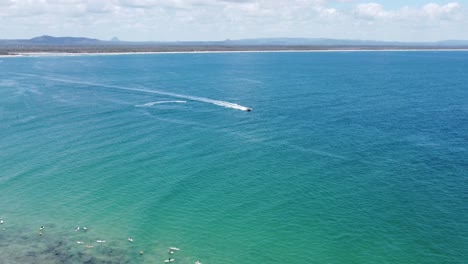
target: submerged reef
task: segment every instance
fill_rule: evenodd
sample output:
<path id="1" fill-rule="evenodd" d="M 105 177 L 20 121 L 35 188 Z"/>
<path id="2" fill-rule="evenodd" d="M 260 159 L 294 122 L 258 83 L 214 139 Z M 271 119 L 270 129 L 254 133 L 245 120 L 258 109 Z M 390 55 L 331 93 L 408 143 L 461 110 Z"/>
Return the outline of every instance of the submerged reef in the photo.
<path id="1" fill-rule="evenodd" d="M 137 253 L 133 254 L 127 249 L 118 247 L 117 243 L 109 243 L 97 245 L 91 242 L 89 243 L 79 244 L 70 237 L 61 234 L 48 234 L 46 229 L 42 235 L 38 232 L 27 229 L 23 229 L 5 228 L 0 231 L 0 256 L 1 254 L 0 264 L 25 263 L 47 264 L 80 263 L 92 264 L 95 263 L 103 264 L 122 263 L 136 263 L 130 258 Z"/>

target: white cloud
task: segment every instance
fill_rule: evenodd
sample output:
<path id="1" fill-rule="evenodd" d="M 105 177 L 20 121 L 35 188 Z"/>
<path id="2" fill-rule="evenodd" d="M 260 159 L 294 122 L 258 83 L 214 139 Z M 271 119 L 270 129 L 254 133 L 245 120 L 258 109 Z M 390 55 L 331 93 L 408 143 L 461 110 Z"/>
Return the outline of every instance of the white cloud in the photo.
<path id="1" fill-rule="evenodd" d="M 322 8 L 318 9 L 318 10 L 321 17 L 333 17 L 339 15 L 339 12 L 334 8 Z"/>
<path id="2" fill-rule="evenodd" d="M 445 5 L 440 5 L 433 3 L 426 4 L 422 9 L 423 13 L 427 16 L 434 19 L 442 18 L 443 19 L 454 19 L 459 18 L 461 9 L 461 5 L 460 4 L 456 2 L 452 2 Z"/>
<path id="3" fill-rule="evenodd" d="M 418 19 L 444 19 L 448 20 L 453 19 L 459 19 L 461 16 L 461 5 L 457 1 L 443 5 L 433 3 L 429 3 L 419 8 L 410 8 L 406 6 L 396 10 L 386 10 L 382 4 L 374 3 L 358 4 L 354 10 L 354 14 L 356 18 L 372 20 L 379 19 Z"/>
<path id="4" fill-rule="evenodd" d="M 360 4 L 356 7 L 354 12 L 358 18 L 367 19 L 373 19 L 384 18 L 388 17 L 392 15 L 391 12 L 385 10 L 383 6 L 383 5 L 376 3 L 367 3 L 365 4 Z"/>
<path id="5" fill-rule="evenodd" d="M 0 0 L 0 38 L 26 38 L 43 34 L 58 35 L 78 35 L 107 39 L 115 35 L 127 40 L 211 40 L 231 38 L 264 37 L 320 37 L 343 38 L 365 38 L 401 40 L 418 37 L 423 34 L 425 38 L 468 38 L 462 29 L 468 27 L 467 17 L 461 4 L 457 2 L 443 4 L 427 3 L 418 7 L 402 7 L 389 9 L 382 0 L 378 3 L 347 0 L 187 0 Z"/>

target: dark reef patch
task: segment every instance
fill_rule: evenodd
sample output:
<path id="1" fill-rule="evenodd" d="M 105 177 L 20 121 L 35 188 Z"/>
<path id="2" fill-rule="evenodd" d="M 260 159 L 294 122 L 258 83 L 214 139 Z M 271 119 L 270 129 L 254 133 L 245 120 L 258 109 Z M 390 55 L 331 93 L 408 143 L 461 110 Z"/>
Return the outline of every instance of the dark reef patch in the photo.
<path id="1" fill-rule="evenodd" d="M 0 231 L 0 264 L 14 264 L 18 263 L 25 264 L 52 264 L 75 263 L 100 264 L 129 263 L 135 263 L 130 259 L 128 250 L 116 247 L 111 244 L 94 245 L 94 248 L 86 248 L 84 244 L 78 244 L 65 235 L 61 234 L 48 234 L 45 232 L 43 236 L 39 236 L 38 233 L 13 228 Z"/>

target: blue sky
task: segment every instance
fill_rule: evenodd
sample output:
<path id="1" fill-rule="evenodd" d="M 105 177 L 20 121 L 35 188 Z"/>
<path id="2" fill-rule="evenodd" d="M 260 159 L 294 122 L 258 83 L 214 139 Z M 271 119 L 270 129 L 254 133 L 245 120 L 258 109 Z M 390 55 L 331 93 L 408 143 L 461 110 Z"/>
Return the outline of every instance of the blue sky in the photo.
<path id="1" fill-rule="evenodd" d="M 434 41 L 448 39 L 468 39 L 468 0 L 411 0 L 407 1 L 395 0 L 269 0 L 0 0 L 0 39 L 30 38 L 44 34 L 58 36 L 82 36 L 103 39 L 109 39 L 116 36 L 123 40 L 144 41 L 211 40 L 254 38 L 291 37 L 361 39 L 403 41 Z"/>

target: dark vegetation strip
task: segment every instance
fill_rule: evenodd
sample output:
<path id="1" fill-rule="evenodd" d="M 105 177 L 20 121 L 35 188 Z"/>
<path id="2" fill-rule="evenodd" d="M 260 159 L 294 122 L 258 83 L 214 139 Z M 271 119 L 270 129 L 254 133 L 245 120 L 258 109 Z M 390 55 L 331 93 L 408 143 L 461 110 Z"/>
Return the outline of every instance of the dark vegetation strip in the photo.
<path id="1" fill-rule="evenodd" d="M 449 47 L 433 46 L 395 46 L 391 45 L 387 46 L 372 46 L 338 45 L 334 46 L 304 45 L 237 45 L 230 46 L 226 45 L 136 45 L 77 45 L 63 46 L 35 45 L 16 46 L 2 45 L 0 48 L 0 55 L 14 55 L 20 53 L 34 53 L 38 52 L 53 53 L 128 53 L 151 52 L 180 52 L 237 51 L 291 51 L 296 50 L 300 51 L 341 50 L 409 50 L 440 50 L 449 49 L 457 50 L 468 49 L 468 46 L 453 46 Z"/>

